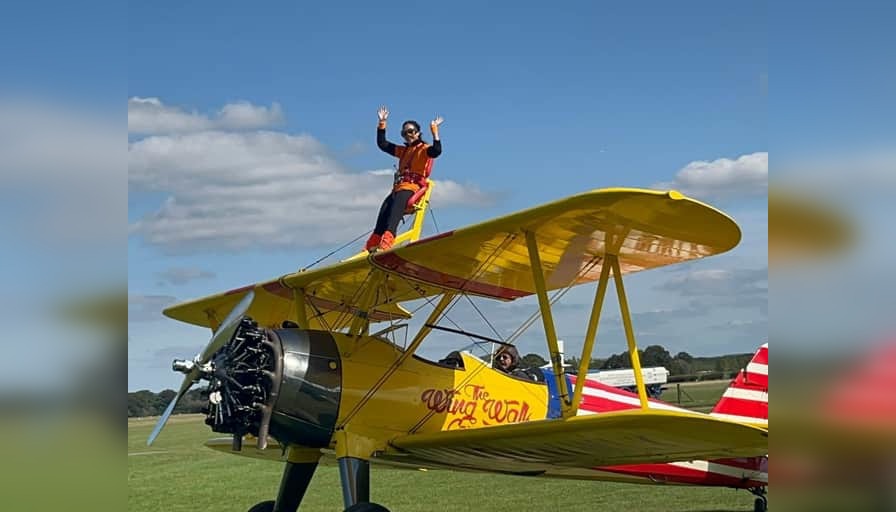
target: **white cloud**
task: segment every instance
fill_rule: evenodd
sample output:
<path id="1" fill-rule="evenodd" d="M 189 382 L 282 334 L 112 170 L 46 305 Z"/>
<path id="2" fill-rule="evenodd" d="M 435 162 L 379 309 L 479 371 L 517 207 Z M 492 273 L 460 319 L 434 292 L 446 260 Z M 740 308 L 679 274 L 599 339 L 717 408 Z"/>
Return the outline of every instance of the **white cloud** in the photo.
<path id="1" fill-rule="evenodd" d="M 381 202 L 390 189 L 393 172 L 386 170 L 352 173 L 333 157 L 328 148 L 308 134 L 296 135 L 270 131 L 242 132 L 205 131 L 201 132 L 151 136 L 129 143 L 129 182 L 131 192 L 153 191 L 168 194 L 162 206 L 130 225 L 131 233 L 170 252 L 190 252 L 200 250 L 239 250 L 262 247 L 286 248 L 341 244 L 371 229 Z M 439 205 L 488 203 L 488 196 L 476 188 L 464 186 L 451 181 L 436 181 L 433 200 Z"/>
<path id="2" fill-rule="evenodd" d="M 283 123 L 284 117 L 280 104 L 274 103 L 269 107 L 254 105 L 245 101 L 226 104 L 213 117 L 195 111 L 189 112 L 179 107 L 166 105 L 157 98 L 147 98 L 133 97 L 128 100 L 128 132 L 134 134 L 163 134 L 186 133 L 213 130 L 249 130 L 276 126 Z"/>
<path id="3" fill-rule="evenodd" d="M 453 181 L 445 180 L 434 180 L 433 190 L 431 200 L 436 204 L 440 206 L 449 205 L 460 205 L 465 204 L 481 206 L 485 206 L 491 204 L 494 199 L 488 194 L 480 190 L 476 185 L 468 184 L 460 184 Z"/>
<path id="4" fill-rule="evenodd" d="M 674 182 L 653 185 L 657 188 L 675 188 L 688 195 L 699 197 L 714 197 L 740 195 L 740 196 L 765 195 L 768 189 L 768 152 L 757 152 L 743 155 L 733 160 L 728 158 L 721 158 L 711 161 L 693 161 L 677 172 Z"/>
<path id="5" fill-rule="evenodd" d="M 173 285 L 180 285 L 185 284 L 191 281 L 202 279 L 211 279 L 216 277 L 216 273 L 192 267 L 173 267 L 161 272 L 156 273 L 156 276 L 160 278 L 162 282 L 166 282 Z"/>
<path id="6" fill-rule="evenodd" d="M 662 284 L 659 288 L 663 290 L 675 292 L 684 296 L 741 297 L 757 294 L 767 297 L 768 285 L 768 267 L 756 269 L 709 269 L 692 271 L 682 276 L 678 276 Z"/>

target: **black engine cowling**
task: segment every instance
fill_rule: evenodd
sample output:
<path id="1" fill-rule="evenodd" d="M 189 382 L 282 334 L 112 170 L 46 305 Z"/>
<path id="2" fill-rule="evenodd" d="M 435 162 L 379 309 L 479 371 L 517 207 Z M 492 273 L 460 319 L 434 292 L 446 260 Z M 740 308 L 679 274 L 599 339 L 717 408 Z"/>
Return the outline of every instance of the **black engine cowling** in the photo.
<path id="1" fill-rule="evenodd" d="M 214 355 L 211 361 L 210 383 L 206 391 L 209 400 L 206 421 L 213 431 L 234 434 L 234 450 L 240 450 L 242 437 L 247 433 L 259 437 L 258 447 L 264 449 L 269 433 L 283 446 L 295 444 L 311 447 L 324 447 L 328 445 L 337 420 L 341 390 L 341 366 L 338 350 L 331 333 L 324 331 L 309 331 L 295 328 L 275 329 L 262 328 L 249 318 L 244 318 L 231 340 Z"/>

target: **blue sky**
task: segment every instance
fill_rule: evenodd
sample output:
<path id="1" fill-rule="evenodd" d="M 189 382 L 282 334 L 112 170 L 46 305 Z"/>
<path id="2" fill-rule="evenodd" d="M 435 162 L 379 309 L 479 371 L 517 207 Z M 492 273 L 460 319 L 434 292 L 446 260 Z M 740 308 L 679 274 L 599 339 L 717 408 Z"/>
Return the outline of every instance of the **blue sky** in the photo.
<path id="1" fill-rule="evenodd" d="M 369 172 L 391 168 L 392 159 L 375 148 L 376 107 L 384 103 L 391 109 L 389 139 L 398 140 L 397 127 L 404 118 L 425 121 L 442 114 L 444 152 L 435 165 L 434 217 L 443 231 L 590 189 L 614 186 L 673 186 L 721 207 L 739 221 L 745 233 L 742 245 L 727 255 L 675 269 L 632 276 L 628 290 L 642 345 L 654 343 L 700 355 L 753 351 L 767 337 L 767 185 L 768 21 L 763 3 L 618 4 L 611 7 L 585 3 L 562 9 L 540 4 L 513 4 L 513 8 L 469 3 L 385 7 L 375 3 L 351 8 L 276 2 L 258 6 L 196 2 L 169 6 L 134 2 L 128 9 L 129 185 L 128 192 L 129 390 L 170 388 L 177 380 L 167 369 L 173 356 L 191 357 L 206 341 L 208 332 L 163 318 L 159 312 L 165 305 L 281 275 L 305 265 L 371 227 L 389 179 Z M 581 345 L 591 287 L 570 294 L 558 328 L 572 353 Z M 534 302 L 482 305 L 508 329 L 530 315 Z M 602 355 L 624 350 L 622 333 L 607 326 L 597 352 Z M 521 352 L 545 352 L 538 324 L 520 340 Z M 487 332 L 471 311 L 454 312 L 474 330 Z M 438 337 L 422 354 L 439 357 L 449 343 Z M 610 308 L 607 325 L 618 315 Z"/>

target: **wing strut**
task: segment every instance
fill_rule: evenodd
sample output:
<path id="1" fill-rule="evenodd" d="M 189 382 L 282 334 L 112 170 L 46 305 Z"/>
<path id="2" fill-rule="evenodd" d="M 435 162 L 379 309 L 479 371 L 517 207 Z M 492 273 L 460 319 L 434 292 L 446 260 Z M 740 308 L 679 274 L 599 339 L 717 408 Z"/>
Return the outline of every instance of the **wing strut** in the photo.
<path id="1" fill-rule="evenodd" d="M 624 287 L 618 254 L 619 245 L 626 237 L 617 235 L 615 244 L 612 236 L 608 241 L 607 248 L 601 263 L 601 271 L 584 342 L 575 386 L 571 394 L 568 388 L 560 353 L 543 271 L 536 238 L 532 230 L 525 233 L 535 286 L 554 374 L 561 399 L 561 413 L 564 418 L 576 415 L 581 401 L 585 379 L 590 362 L 599 325 L 604 300 L 612 270 L 623 325 L 636 382 L 641 409 L 647 410 L 649 405 L 630 313 Z"/>
<path id="2" fill-rule="evenodd" d="M 635 338 L 626 296 L 623 285 L 623 281 L 619 263 L 618 256 L 614 255 L 607 255 L 607 259 L 612 267 L 621 315 L 623 323 L 636 382 L 641 408 L 644 410 L 648 409 L 648 401 L 641 368 L 637 346 Z"/>
<path id="3" fill-rule="evenodd" d="M 309 325 L 307 311 L 305 293 L 303 288 L 298 288 L 293 291 L 296 308 L 296 316 L 298 325 L 303 329 L 309 329 Z"/>
<path id="4" fill-rule="evenodd" d="M 365 395 L 345 417 L 341 424 L 337 426 L 337 430 L 344 427 L 353 417 L 385 383 L 389 378 L 407 359 L 413 355 L 422 342 L 431 331 L 433 326 L 438 320 L 444 311 L 453 301 L 458 293 L 446 292 L 436 306 L 406 350 L 387 369 L 377 382 L 369 389 Z"/>
<path id="5" fill-rule="evenodd" d="M 540 257 L 534 231 L 525 232 L 533 277 L 546 336 L 554 374 L 560 395 L 562 414 L 564 418 L 575 414 L 575 409 L 571 406 L 569 392 L 563 369 L 563 364 L 554 324 Z"/>
<path id="6" fill-rule="evenodd" d="M 595 339 L 598 329 L 603 302 L 606 292 L 609 279 L 609 273 L 611 266 L 607 264 L 607 258 L 602 259 L 601 268 L 601 272 L 589 321 L 586 333 L 572 401 L 574 411 L 577 412 L 578 405 L 581 401 L 585 380 L 584 378 L 578 378 L 586 375 L 589 368 Z"/>
<path id="7" fill-rule="evenodd" d="M 580 402 L 599 324 L 602 307 L 609 281 L 609 273 L 612 271 L 620 309 L 620 314 L 625 332 L 641 408 L 647 410 L 649 404 L 643 379 L 640 362 L 629 309 L 625 292 L 617 254 L 605 254 L 603 262 L 590 318 L 585 337 L 583 349 L 572 399 L 572 415 L 576 413 Z"/>
<path id="8" fill-rule="evenodd" d="M 378 288 L 384 281 L 386 277 L 385 273 L 375 269 L 369 283 L 359 299 L 355 318 L 353 320 L 348 332 L 349 336 L 358 337 L 366 333 L 369 327 L 369 311 L 372 307 L 377 295 Z"/>

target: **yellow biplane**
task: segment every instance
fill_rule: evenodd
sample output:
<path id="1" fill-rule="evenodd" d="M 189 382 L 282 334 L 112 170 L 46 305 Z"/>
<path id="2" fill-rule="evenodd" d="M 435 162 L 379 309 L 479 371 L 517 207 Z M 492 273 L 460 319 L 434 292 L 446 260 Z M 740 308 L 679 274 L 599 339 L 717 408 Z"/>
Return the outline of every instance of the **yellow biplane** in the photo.
<path id="1" fill-rule="evenodd" d="M 328 267 L 302 271 L 165 309 L 168 317 L 213 329 L 212 340 L 194 360 L 175 360 L 174 369 L 186 373 L 183 384 L 148 439 L 152 444 L 179 400 L 196 381 L 209 380 L 207 422 L 215 432 L 233 434 L 223 445 L 219 439 L 208 446 L 244 455 L 286 462 L 277 499 L 257 504 L 251 511 L 296 511 L 322 455 L 333 456 L 338 462 L 344 503 L 348 510 L 386 510 L 380 505 L 368 503 L 370 462 L 413 468 L 441 468 L 535 476 L 574 477 L 579 469 L 616 465 L 756 456 L 767 453 L 767 428 L 691 412 L 650 408 L 641 374 L 636 343 L 622 279 L 624 274 L 702 258 L 730 250 L 741 240 L 738 225 L 720 211 L 676 192 L 618 188 L 592 191 L 454 231 L 419 240 L 424 209 L 419 210 L 412 228 L 400 237 L 392 250 L 358 255 Z M 415 353 L 454 302 L 465 295 L 508 301 L 536 294 L 552 369 L 536 380 L 506 374 L 470 352 L 458 352 L 452 360 L 430 361 Z M 578 416 L 605 294 L 613 279 L 638 388 L 639 409 Z M 564 373 L 551 307 L 556 295 L 576 285 L 596 282 L 596 291 L 580 359 L 583 363 L 574 375 Z M 392 342 L 383 333 L 370 333 L 371 323 L 404 321 L 412 316 L 400 303 L 424 299 L 434 307 L 421 328 L 405 347 Z"/>

